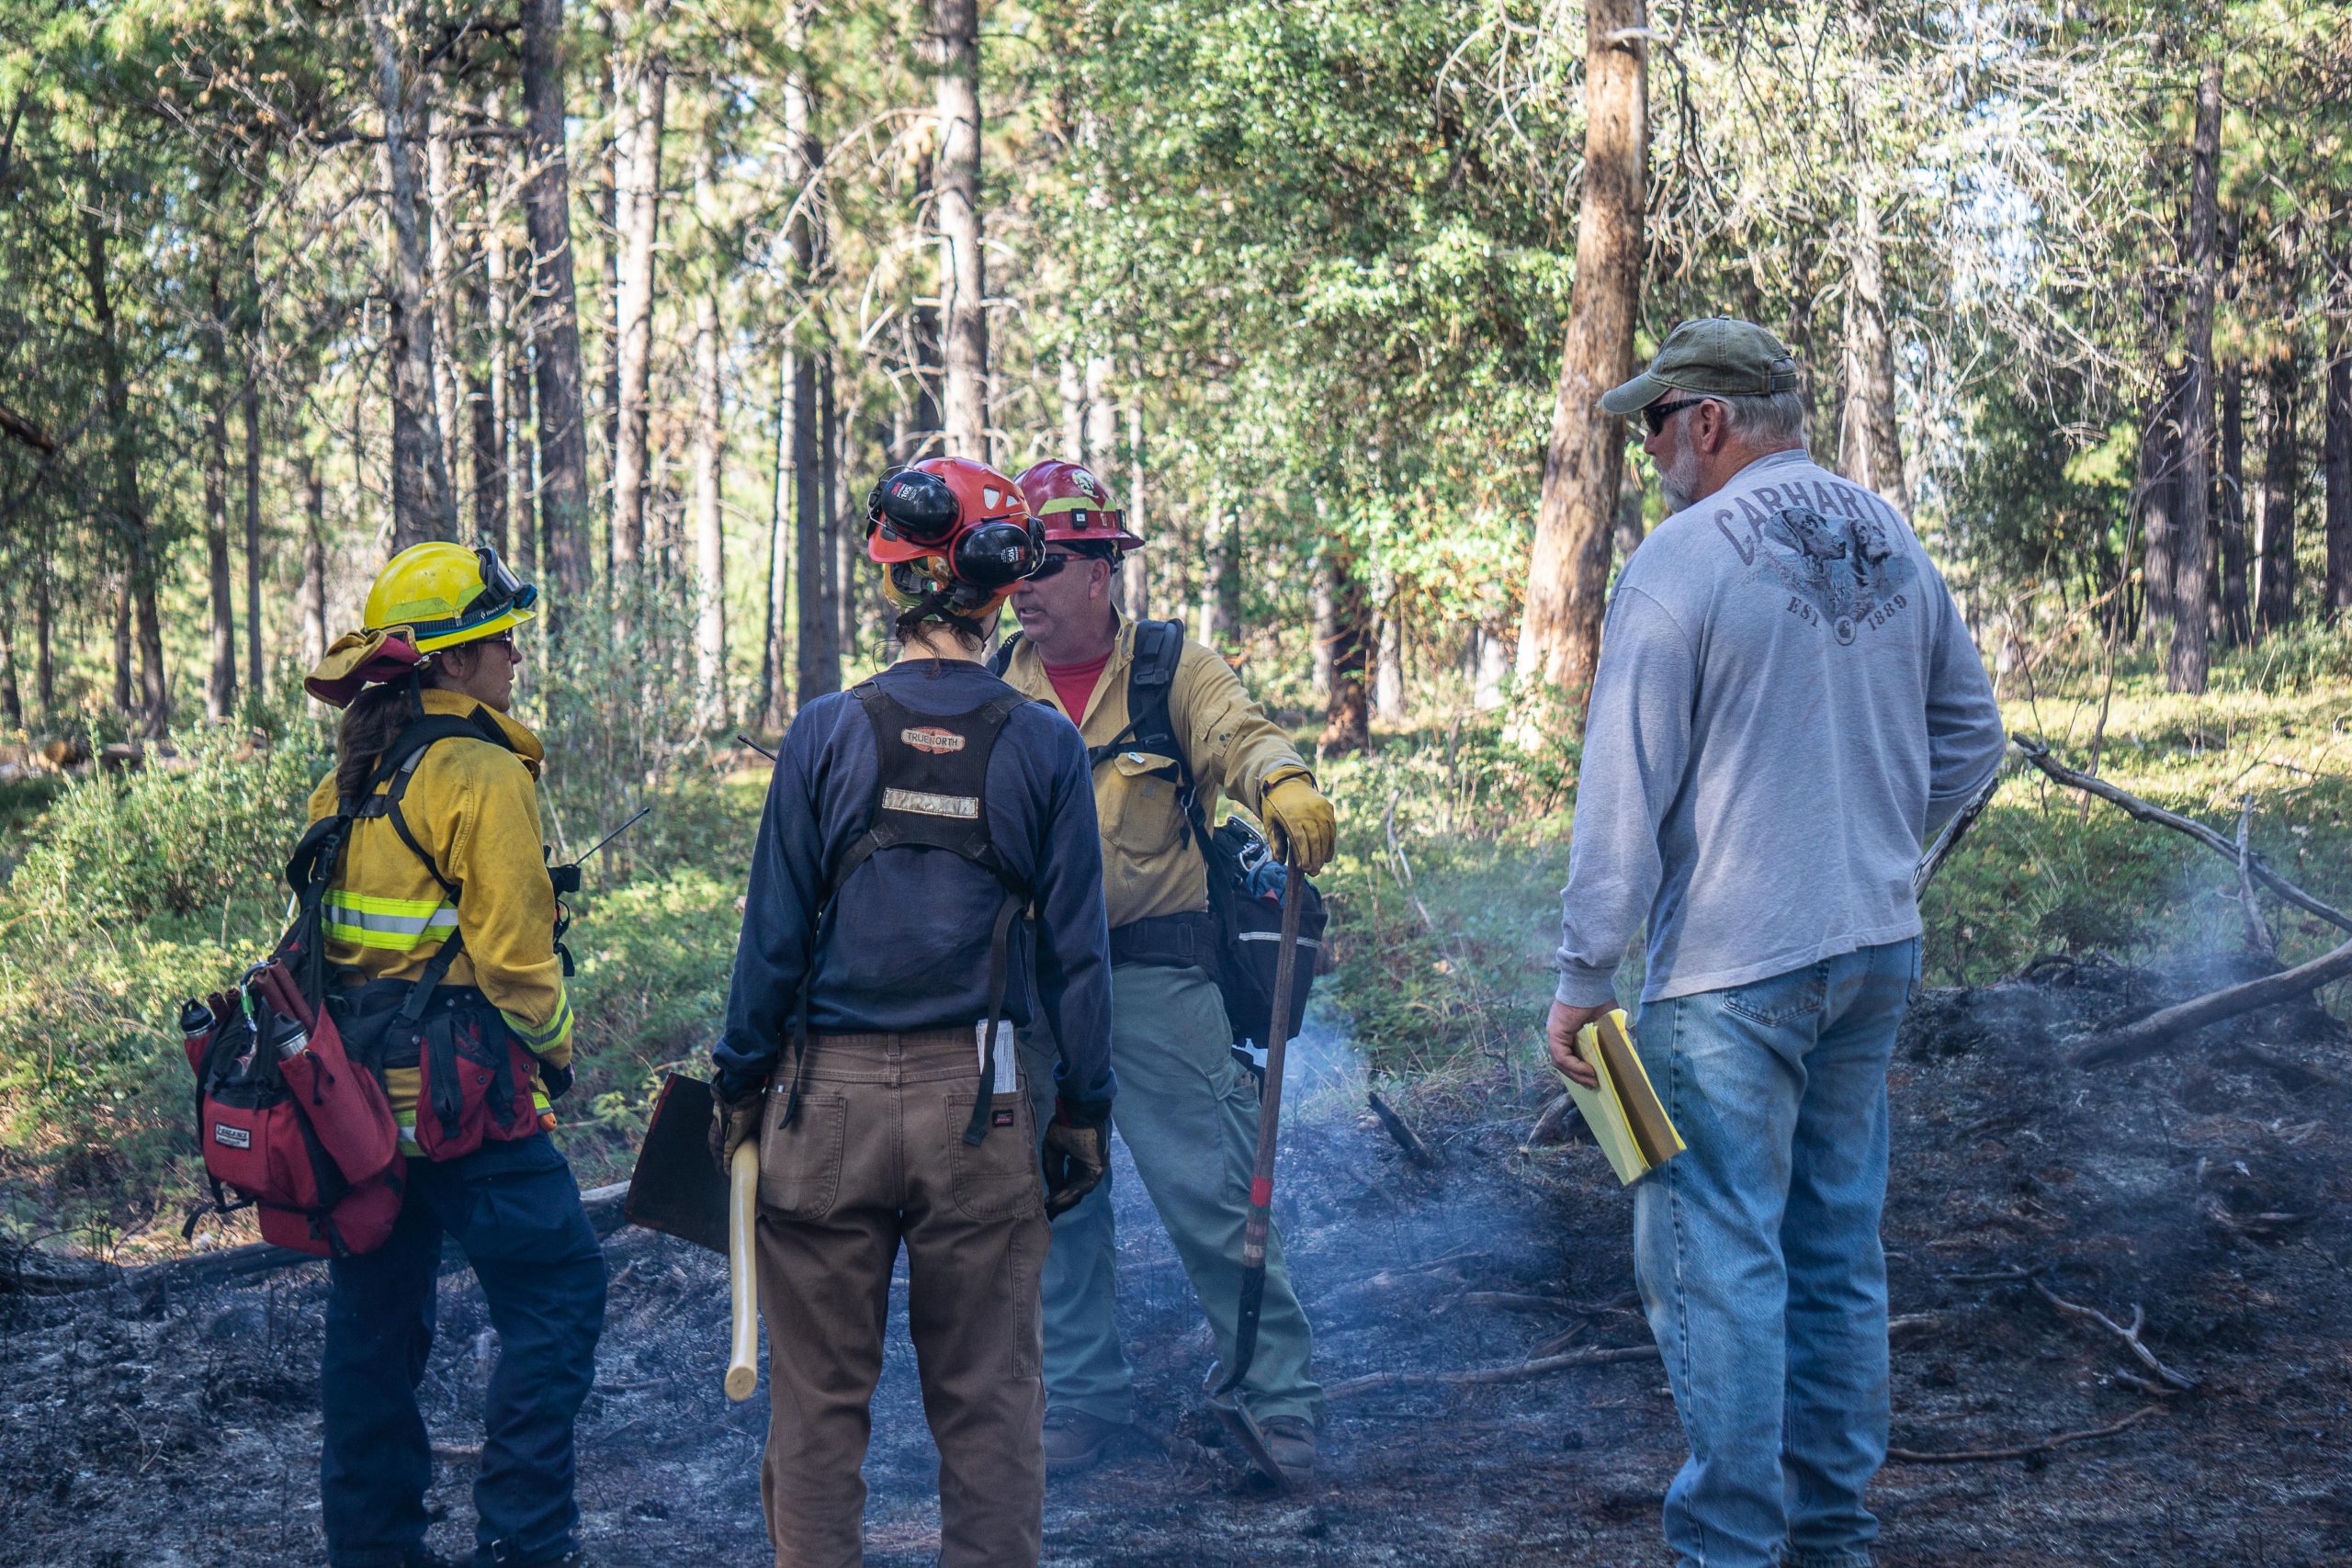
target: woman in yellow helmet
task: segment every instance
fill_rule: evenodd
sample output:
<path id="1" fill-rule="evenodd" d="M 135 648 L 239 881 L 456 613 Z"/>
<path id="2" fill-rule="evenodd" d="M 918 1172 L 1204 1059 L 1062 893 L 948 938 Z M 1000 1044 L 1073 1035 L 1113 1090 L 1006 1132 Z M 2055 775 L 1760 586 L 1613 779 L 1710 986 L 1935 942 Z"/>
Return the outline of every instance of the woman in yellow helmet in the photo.
<path id="1" fill-rule="evenodd" d="M 414 1393 L 429 1356 L 442 1235 L 455 1237 L 480 1279 L 503 1351 L 487 1390 L 483 1454 L 476 1481 L 476 1564 L 577 1564 L 573 1418 L 591 1386 L 605 1296 L 603 1258 L 567 1163 L 548 1136 L 550 1100 L 570 1086 L 572 1014 L 555 940 L 556 897 L 544 855 L 535 783 L 544 756 L 538 738 L 509 716 L 520 626 L 534 617 L 537 589 L 515 579 L 492 551 L 430 542 L 397 554 L 370 587 L 364 630 L 338 640 L 307 682 L 312 694 L 344 707 L 334 771 L 310 800 L 311 820 L 345 809 L 356 817 L 326 900 L 327 956 L 340 982 L 330 999 L 347 1044 L 385 1079 L 408 1158 L 401 1215 L 385 1247 L 333 1261 L 322 1364 L 323 1523 L 334 1568 L 428 1568 L 450 1562 L 425 1548 L 431 1452 Z"/>

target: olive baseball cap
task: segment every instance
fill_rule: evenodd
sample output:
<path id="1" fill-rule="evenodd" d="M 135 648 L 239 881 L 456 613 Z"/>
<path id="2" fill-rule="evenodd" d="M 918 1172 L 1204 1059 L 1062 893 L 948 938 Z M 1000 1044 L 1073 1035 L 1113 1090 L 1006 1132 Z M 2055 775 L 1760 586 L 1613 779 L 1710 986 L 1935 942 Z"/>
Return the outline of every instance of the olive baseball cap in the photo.
<path id="1" fill-rule="evenodd" d="M 1631 415 L 1673 390 L 1724 396 L 1757 396 L 1798 389 L 1797 364 L 1786 347 L 1768 330 L 1744 320 L 1707 318 L 1683 321 L 1673 329 L 1646 370 L 1602 395 L 1601 409 L 1614 415 Z"/>

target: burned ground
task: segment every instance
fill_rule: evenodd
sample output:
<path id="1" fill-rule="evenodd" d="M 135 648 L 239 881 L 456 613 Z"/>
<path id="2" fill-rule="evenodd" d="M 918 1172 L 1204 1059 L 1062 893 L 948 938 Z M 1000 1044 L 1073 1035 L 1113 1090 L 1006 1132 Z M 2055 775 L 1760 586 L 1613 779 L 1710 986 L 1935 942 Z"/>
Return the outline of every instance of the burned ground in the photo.
<path id="1" fill-rule="evenodd" d="M 1895 1166 L 1887 1226 L 1896 1329 L 1894 1443 L 1923 1454 L 2030 1447 L 2050 1436 L 2133 1424 L 2019 1460 L 1889 1465 L 1874 1493 L 1887 1564 L 2352 1563 L 2352 1237 L 2345 1137 L 2352 1067 L 2342 1028 L 2307 1008 L 2273 1009 L 2133 1069 L 2081 1072 L 2062 1064 L 2064 1037 L 2217 978 L 2062 964 L 2001 987 L 1928 993 L 1897 1046 Z M 1046 1561 L 1064 1564 L 1658 1563 L 1657 1505 L 1682 1450 L 1657 1363 L 1644 1358 L 1494 1384 L 1345 1387 L 1350 1379 L 1506 1367 L 1537 1354 L 1648 1343 L 1631 1295 L 1627 1201 L 1591 1147 L 1525 1148 L 1532 1111 L 1474 1093 L 1408 1103 L 1445 1167 L 1413 1170 L 1370 1117 L 1305 1121 L 1285 1134 L 1280 1206 L 1295 1279 L 1319 1329 L 1318 1369 L 1333 1389 L 1323 1483 L 1307 1496 L 1276 1495 L 1248 1478 L 1197 1394 L 1210 1350 L 1180 1269 L 1125 1163 L 1119 1172 L 1123 1309 L 1146 1419 L 1132 1446 L 1096 1472 L 1049 1487 Z M 138 1280 L 102 1292 L 0 1303 L 0 1564 L 177 1565 L 318 1562 L 314 1386 L 323 1283 L 311 1268 L 242 1286 L 172 1292 Z M 757 1476 L 766 1405 L 723 1400 L 724 1279 L 718 1260 L 666 1238 L 625 1230 L 611 1241 L 612 1309 L 581 1438 L 585 1536 L 602 1563 L 677 1565 L 763 1561 Z M 932 1449 L 922 1423 L 899 1289 L 867 1473 L 869 1562 L 925 1563 L 937 1546 Z M 451 1551 L 470 1541 L 469 1479 L 491 1335 L 468 1276 L 445 1280 L 440 1337 L 424 1393 L 437 1444 L 435 1544 Z M 2016 1271 L 2125 1325 L 2140 1304 L 2151 1354 L 2197 1386 L 2176 1393 L 2108 1327 L 2062 1312 Z"/>

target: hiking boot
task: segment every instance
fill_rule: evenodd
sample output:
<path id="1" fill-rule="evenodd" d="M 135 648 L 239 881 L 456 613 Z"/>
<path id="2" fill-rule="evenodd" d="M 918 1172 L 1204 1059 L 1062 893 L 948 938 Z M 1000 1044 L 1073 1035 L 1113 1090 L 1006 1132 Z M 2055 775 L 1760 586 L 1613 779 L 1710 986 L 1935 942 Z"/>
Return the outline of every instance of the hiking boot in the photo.
<path id="1" fill-rule="evenodd" d="M 1070 1475 L 1090 1469 L 1101 1461 L 1122 1425 L 1073 1410 L 1052 1409 L 1044 1417 L 1044 1450 L 1047 1475 Z"/>
<path id="2" fill-rule="evenodd" d="M 1313 1424 L 1302 1416 L 1281 1416 L 1265 1418 L 1260 1424 L 1270 1454 L 1293 1484 L 1304 1484 L 1313 1479 L 1317 1458 L 1317 1431 Z"/>

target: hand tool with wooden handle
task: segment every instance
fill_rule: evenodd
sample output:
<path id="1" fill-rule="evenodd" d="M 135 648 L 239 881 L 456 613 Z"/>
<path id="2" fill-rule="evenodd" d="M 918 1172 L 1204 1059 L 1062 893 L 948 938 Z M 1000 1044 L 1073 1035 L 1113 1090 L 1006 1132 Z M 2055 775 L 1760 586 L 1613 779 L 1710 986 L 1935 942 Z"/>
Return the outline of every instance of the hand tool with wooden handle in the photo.
<path id="1" fill-rule="evenodd" d="M 748 1140 L 734 1150 L 729 1168 L 729 1256 L 730 1295 L 730 1352 L 724 1387 L 729 1400 L 741 1403 L 752 1395 L 757 1386 L 758 1305 L 754 1234 L 756 1217 L 759 1156 L 756 1140 Z"/>
<path id="2" fill-rule="evenodd" d="M 1232 1365 L 1211 1396 L 1214 1407 L 1269 1478 L 1287 1486 L 1289 1479 L 1273 1461 L 1263 1434 L 1236 1393 L 1251 1365 L 1258 1337 L 1266 1275 L 1274 1166 L 1302 908 L 1301 879 L 1295 843 L 1286 848 L 1280 942 L 1271 1010 L 1272 1026 L 1261 1090 L 1257 1148 L 1243 1240 L 1243 1278 Z"/>

